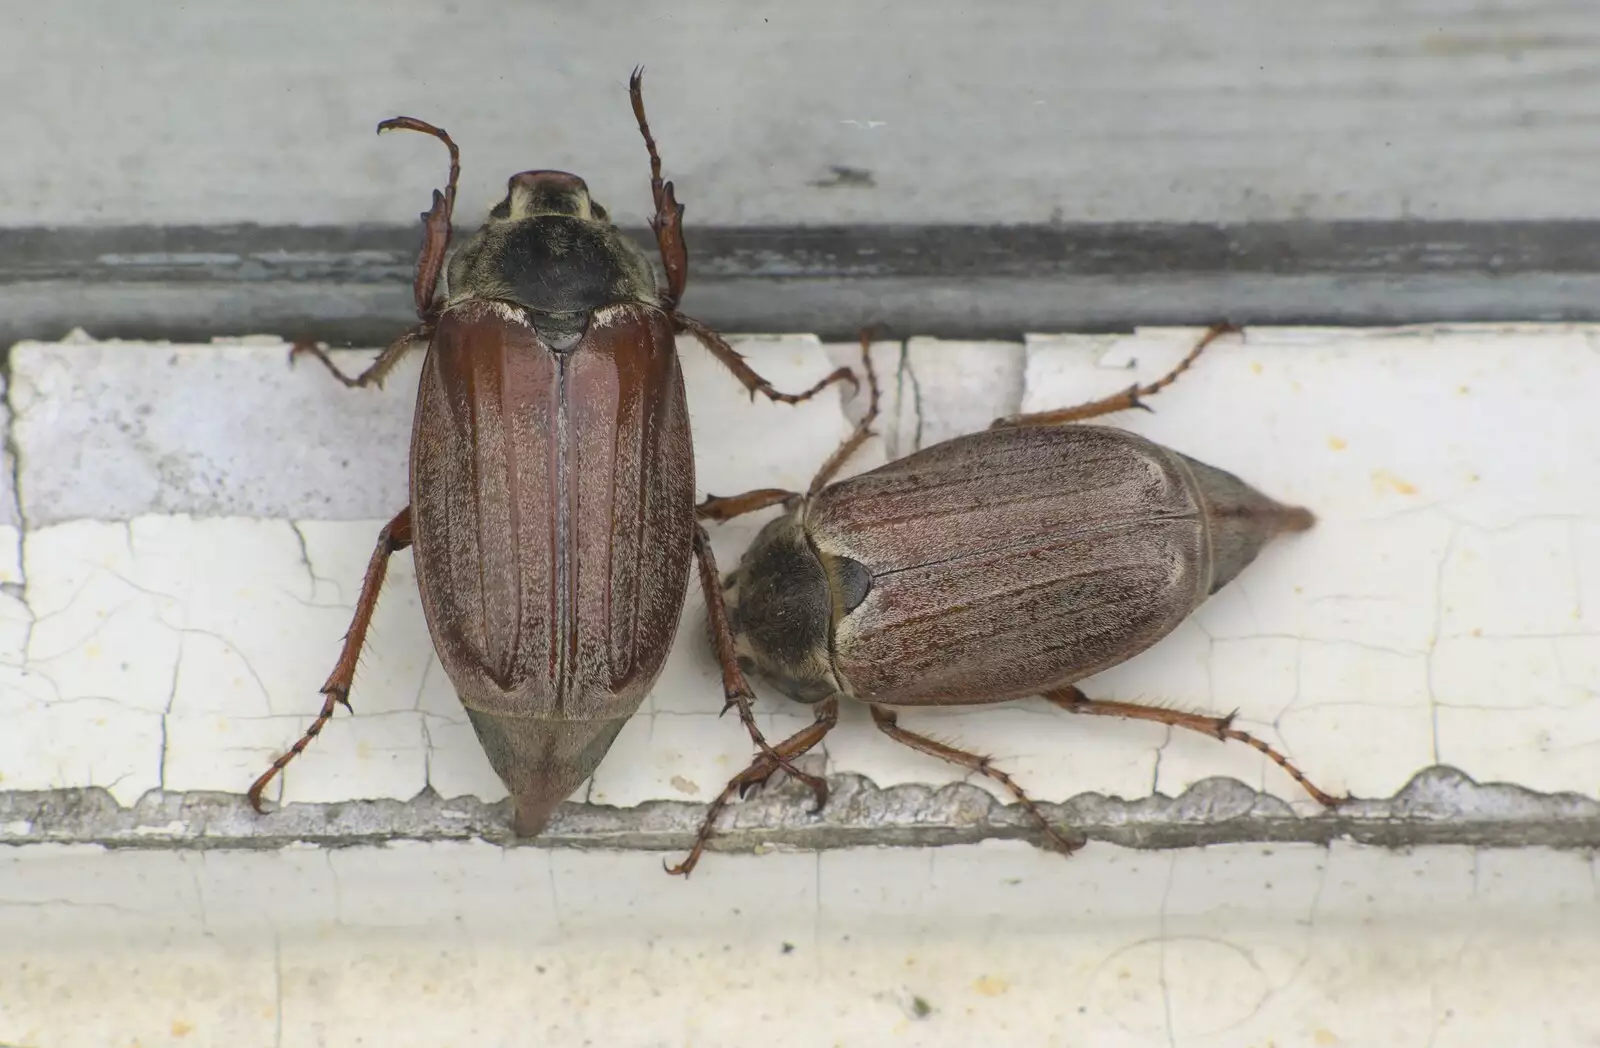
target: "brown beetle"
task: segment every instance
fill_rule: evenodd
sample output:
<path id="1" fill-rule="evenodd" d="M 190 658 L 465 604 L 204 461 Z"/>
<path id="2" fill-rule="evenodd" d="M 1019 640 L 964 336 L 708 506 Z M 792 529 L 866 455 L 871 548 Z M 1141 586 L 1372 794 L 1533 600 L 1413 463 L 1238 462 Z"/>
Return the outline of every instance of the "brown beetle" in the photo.
<path id="1" fill-rule="evenodd" d="M 1162 380 L 1077 407 L 997 421 L 989 430 L 953 439 L 835 484 L 828 481 L 865 438 L 878 407 L 876 378 L 866 361 L 873 401 L 852 438 L 824 464 L 806 496 L 770 489 L 702 503 L 702 518 L 724 519 L 783 502 L 786 513 L 764 526 L 723 586 L 740 662 L 801 703 L 816 704 L 816 722 L 774 747 L 790 760 L 815 747 L 836 723 L 839 696 L 867 702 L 876 725 L 895 740 L 998 781 L 1026 807 L 1058 849 L 1069 853 L 1082 845 L 1059 834 L 1020 786 L 987 759 L 901 728 L 891 707 L 985 705 L 1039 694 L 1072 712 L 1149 720 L 1250 744 L 1276 762 L 1322 804 L 1338 804 L 1277 751 L 1222 719 L 1132 703 L 1090 700 L 1073 683 L 1125 661 L 1157 642 L 1246 567 L 1273 536 L 1311 527 L 1310 512 L 1274 502 L 1234 476 L 1126 431 L 1106 427 L 1056 424 L 1132 407 L 1174 380 L 1212 340 L 1232 327 L 1219 324 Z M 714 800 L 691 854 L 670 872 L 687 874 L 698 861 L 722 806 L 773 775 L 778 766 L 763 753 Z"/>
<path id="2" fill-rule="evenodd" d="M 843 367 L 802 395 L 778 394 L 721 338 L 676 310 L 686 283 L 687 257 L 673 184 L 665 181 L 642 103 L 641 70 L 634 70 L 629 95 L 650 160 L 655 232 L 668 284 L 659 291 L 646 255 L 613 226 L 580 177 L 559 171 L 527 171 L 510 178 L 506 197 L 450 261 L 447 298 L 435 298 L 451 235 L 451 216 L 460 169 L 458 149 L 443 129 L 403 116 L 378 125 L 432 134 L 450 149 L 450 179 L 427 213 L 413 290 L 420 322 L 353 380 L 341 373 L 319 347 L 301 345 L 350 387 L 377 383 L 415 340 L 429 339 L 413 426 L 409 504 L 380 533 L 340 658 L 325 685 L 323 710 L 301 739 L 250 787 L 249 798 L 258 811 L 266 783 L 315 737 L 347 696 L 390 554 L 412 545 L 423 606 L 437 652 L 490 760 L 512 797 L 518 834 L 536 835 L 557 806 L 591 774 L 660 673 L 683 608 L 691 559 L 697 559 L 723 668 L 725 693 L 761 750 L 772 754 L 749 712 L 750 691 L 734 658 L 709 541 L 695 519 L 692 441 L 674 333 L 688 330 L 755 392 L 794 403 L 853 373 Z"/>

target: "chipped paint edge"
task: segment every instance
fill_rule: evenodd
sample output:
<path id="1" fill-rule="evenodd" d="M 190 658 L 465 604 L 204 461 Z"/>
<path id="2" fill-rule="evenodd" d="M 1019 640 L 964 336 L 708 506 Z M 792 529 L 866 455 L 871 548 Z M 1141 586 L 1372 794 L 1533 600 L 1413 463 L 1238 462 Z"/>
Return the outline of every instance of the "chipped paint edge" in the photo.
<path id="1" fill-rule="evenodd" d="M 102 788 L 0 792 L 0 845 L 96 845 L 108 848 L 199 850 L 271 850 L 298 846 L 339 847 L 477 840 L 509 846 L 650 851 L 686 850 L 705 815 L 704 804 L 655 800 L 631 809 L 568 803 L 560 809 L 543 835 L 530 842 L 510 837 L 507 802 L 487 803 L 471 797 L 446 799 L 428 789 L 409 802 L 389 799 L 290 805 L 261 817 L 238 794 L 152 791 L 125 809 Z M 1337 839 L 1394 849 L 1433 844 L 1490 847 L 1600 848 L 1600 801 L 1573 793 L 1543 794 L 1510 783 L 1479 784 L 1454 767 L 1425 768 L 1390 799 L 1353 799 L 1337 811 L 1299 818 L 1285 802 L 1230 779 L 1213 777 L 1178 795 L 1125 800 L 1092 793 L 1042 807 L 1049 818 L 1090 839 L 1148 851 L 1232 843 L 1329 843 Z M 831 796 L 824 812 L 811 814 L 805 790 L 786 783 L 729 810 L 710 850 L 739 853 L 777 848 L 820 850 L 866 846 L 931 847 L 1003 840 L 1041 841 L 1024 812 L 971 785 L 877 787 L 859 775 L 830 776 Z"/>

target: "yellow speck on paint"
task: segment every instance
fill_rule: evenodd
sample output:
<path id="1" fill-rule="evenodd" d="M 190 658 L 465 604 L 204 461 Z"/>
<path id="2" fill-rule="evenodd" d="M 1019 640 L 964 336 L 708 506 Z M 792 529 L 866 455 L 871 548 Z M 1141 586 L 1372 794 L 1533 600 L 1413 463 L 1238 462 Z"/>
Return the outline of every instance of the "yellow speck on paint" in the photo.
<path id="1" fill-rule="evenodd" d="M 1324 1048 L 1340 1044 L 1341 1042 L 1340 1038 L 1329 1030 L 1319 1028 L 1314 1033 L 1314 1040 L 1315 1044 Z"/>
<path id="2" fill-rule="evenodd" d="M 1371 477 L 1374 489 L 1380 492 L 1387 490 L 1403 495 L 1414 495 L 1418 493 L 1418 487 L 1387 470 L 1380 469 L 1373 471 Z"/>
<path id="3" fill-rule="evenodd" d="M 186 1021 L 179 1019 L 174 1019 L 171 1024 L 171 1032 L 174 1037 L 183 1037 L 194 1031 L 194 1025 Z"/>
<path id="4" fill-rule="evenodd" d="M 103 656 L 103 651 L 101 647 L 98 643 L 91 642 L 85 645 L 83 652 L 85 659 L 95 659 Z"/>
<path id="5" fill-rule="evenodd" d="M 358 760 L 366 760 L 371 758 L 371 747 L 365 741 L 358 743 L 356 754 Z"/>
<path id="6" fill-rule="evenodd" d="M 1336 436 L 1330 436 L 1327 442 L 1330 449 L 1336 451 L 1345 450 L 1348 446 L 1345 440 Z"/>
<path id="7" fill-rule="evenodd" d="M 973 989 L 981 995 L 989 997 L 997 997 L 1007 992 L 1009 988 L 1008 983 L 1003 980 L 987 976 L 982 976 L 973 982 Z"/>
<path id="8" fill-rule="evenodd" d="M 1463 384 L 1458 387 L 1456 391 L 1458 395 L 1466 395 L 1470 393 L 1470 386 Z"/>
<path id="9" fill-rule="evenodd" d="M 696 783 L 680 775 L 674 775 L 669 779 L 669 783 L 676 789 L 682 793 L 692 796 L 698 793 L 699 789 Z"/>
<path id="10" fill-rule="evenodd" d="M 1252 362 L 1250 366 L 1252 373 L 1258 375 L 1262 374 L 1264 370 L 1262 365 L 1258 362 Z"/>

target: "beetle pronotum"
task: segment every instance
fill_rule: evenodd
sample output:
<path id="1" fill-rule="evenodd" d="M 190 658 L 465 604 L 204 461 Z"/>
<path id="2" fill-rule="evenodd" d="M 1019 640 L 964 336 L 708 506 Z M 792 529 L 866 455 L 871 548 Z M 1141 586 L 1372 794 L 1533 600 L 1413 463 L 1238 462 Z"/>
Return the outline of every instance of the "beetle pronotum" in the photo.
<path id="1" fill-rule="evenodd" d="M 726 519 L 782 502 L 786 513 L 764 526 L 723 586 L 740 663 L 798 701 L 816 705 L 815 722 L 774 747 L 792 761 L 816 746 L 835 725 L 840 696 L 867 702 L 877 728 L 902 743 L 1000 782 L 1036 820 L 1055 847 L 1069 853 L 1082 845 L 1056 831 L 1025 791 L 988 759 L 902 728 L 892 708 L 986 704 L 1039 695 L 1074 713 L 1147 720 L 1249 744 L 1278 764 L 1323 805 L 1339 804 L 1274 748 L 1220 718 L 1133 703 L 1089 699 L 1074 683 L 1128 659 L 1154 644 L 1248 565 L 1274 536 L 1311 527 L 1309 511 L 1276 503 L 1232 475 L 1120 429 L 1066 424 L 1133 407 L 1174 380 L 1215 338 L 1232 328 L 1219 324 L 1162 380 L 1072 408 L 1000 420 L 986 431 L 955 438 L 840 482 L 829 483 L 850 453 L 865 440 L 878 409 L 877 380 L 866 360 L 872 402 L 854 434 L 823 466 L 805 495 L 770 488 L 701 503 L 702 519 Z M 762 753 L 713 802 L 691 852 L 671 873 L 691 872 L 728 800 L 769 779 L 779 765 Z"/>
<path id="2" fill-rule="evenodd" d="M 647 256 L 614 227 L 581 178 L 561 171 L 531 170 L 511 177 L 506 197 L 449 262 L 448 296 L 439 298 L 460 168 L 458 148 L 441 128 L 403 116 L 378 126 L 430 133 L 450 150 L 450 179 L 427 213 L 413 289 L 419 322 L 354 379 L 343 375 L 319 347 L 300 345 L 350 387 L 377 384 L 414 341 L 428 340 L 412 436 L 409 505 L 381 530 L 338 662 L 323 688 L 324 708 L 306 732 L 248 791 L 258 811 L 263 789 L 320 731 L 348 694 L 390 554 L 412 545 L 425 616 L 439 657 L 495 770 L 512 795 L 518 834 L 539 833 L 555 807 L 589 776 L 660 673 L 683 608 L 691 559 L 698 561 L 727 697 L 761 751 L 793 770 L 763 739 L 748 708 L 752 694 L 735 659 L 710 544 L 695 518 L 693 450 L 674 332 L 693 333 L 747 388 L 777 401 L 798 402 L 853 374 L 842 367 L 803 394 L 779 394 L 719 336 L 677 310 L 687 279 L 687 255 L 673 183 L 662 181 L 660 159 L 645 116 L 639 69 L 630 80 L 631 104 L 650 159 L 655 233 L 667 283 L 659 290 Z"/>

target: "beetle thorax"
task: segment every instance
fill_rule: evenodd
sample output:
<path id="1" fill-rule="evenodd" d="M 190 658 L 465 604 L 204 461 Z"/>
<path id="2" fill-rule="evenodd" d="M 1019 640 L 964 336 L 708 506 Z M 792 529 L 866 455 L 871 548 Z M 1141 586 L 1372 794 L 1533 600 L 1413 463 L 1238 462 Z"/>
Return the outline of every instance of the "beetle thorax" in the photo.
<path id="1" fill-rule="evenodd" d="M 755 538 L 737 570 L 729 574 L 723 591 L 741 667 L 759 675 L 799 702 L 816 702 L 840 692 L 830 656 L 833 602 L 826 572 L 804 534 L 803 509 L 771 521 Z"/>

